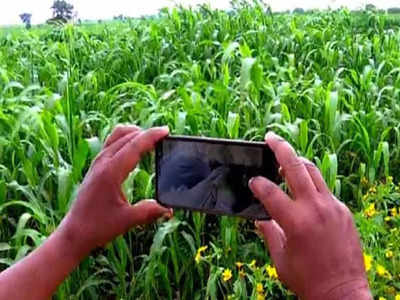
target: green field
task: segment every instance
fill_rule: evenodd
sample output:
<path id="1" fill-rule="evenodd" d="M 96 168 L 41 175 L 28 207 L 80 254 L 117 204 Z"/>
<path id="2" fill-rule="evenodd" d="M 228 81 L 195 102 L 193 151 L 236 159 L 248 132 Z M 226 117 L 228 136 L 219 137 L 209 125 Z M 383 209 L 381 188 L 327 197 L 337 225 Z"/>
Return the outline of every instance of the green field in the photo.
<path id="1" fill-rule="evenodd" d="M 314 161 L 320 168 L 330 188 L 353 211 L 362 239 L 367 261 L 371 263 L 368 273 L 374 296 L 393 300 L 400 291 L 400 106 L 400 17 L 372 13 L 351 13 L 347 10 L 299 15 L 270 14 L 260 5 L 243 5 L 230 12 L 216 11 L 203 7 L 198 10 L 177 9 L 161 12 L 157 17 L 99 24 L 67 25 L 63 27 L 12 28 L 0 30 L 0 271 L 19 260 L 39 245 L 55 228 L 67 211 L 90 164 L 113 127 L 119 123 L 133 123 L 145 127 L 168 124 L 173 134 L 199 135 L 261 141 L 267 130 L 273 130 L 289 140 L 300 154 Z M 176 211 L 175 218 L 167 222 L 135 229 L 106 247 L 91 254 L 57 291 L 54 299 L 263 299 L 295 298 L 275 278 L 269 257 L 251 222 L 236 218 L 207 216 L 199 213 Z M 123 185 L 130 202 L 154 196 L 154 170 L 152 157 L 147 157 Z"/>

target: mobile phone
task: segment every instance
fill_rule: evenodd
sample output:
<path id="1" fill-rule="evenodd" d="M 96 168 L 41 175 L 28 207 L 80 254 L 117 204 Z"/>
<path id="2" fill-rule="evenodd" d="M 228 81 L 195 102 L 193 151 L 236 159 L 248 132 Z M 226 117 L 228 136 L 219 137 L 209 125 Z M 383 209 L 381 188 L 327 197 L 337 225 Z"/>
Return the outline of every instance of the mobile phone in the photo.
<path id="1" fill-rule="evenodd" d="M 156 144 L 156 199 L 162 206 L 199 211 L 211 214 L 237 216 L 252 219 L 266 220 L 270 218 L 264 207 L 253 195 L 248 186 L 248 181 L 255 176 L 264 176 L 276 183 L 280 182 L 277 162 L 273 152 L 265 143 L 247 141 L 185 136 L 169 136 Z"/>

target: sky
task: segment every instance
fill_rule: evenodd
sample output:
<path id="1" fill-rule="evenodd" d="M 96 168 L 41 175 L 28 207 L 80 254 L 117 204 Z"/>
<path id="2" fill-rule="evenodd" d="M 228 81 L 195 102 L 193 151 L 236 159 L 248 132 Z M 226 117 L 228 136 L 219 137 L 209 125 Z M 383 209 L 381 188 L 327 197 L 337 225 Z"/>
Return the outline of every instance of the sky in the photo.
<path id="1" fill-rule="evenodd" d="M 78 13 L 78 18 L 94 20 L 101 19 L 108 19 L 121 14 L 134 17 L 156 13 L 161 7 L 172 7 L 177 3 L 195 6 L 202 3 L 209 3 L 211 7 L 223 9 L 228 8 L 230 0 L 114 0 L 110 1 L 102 0 L 68 0 Z M 51 6 L 54 0 L 2 0 L 7 4 L 3 4 L 0 10 L 0 25 L 20 24 L 19 14 L 26 12 L 32 14 L 32 24 L 44 23 L 51 15 Z M 301 7 L 306 9 L 315 8 L 327 8 L 328 6 L 335 8 L 346 6 L 351 9 L 364 7 L 366 3 L 371 3 L 381 8 L 400 6 L 400 0 L 317 0 L 266 0 L 271 6 L 272 10 L 277 11 L 291 9 Z"/>

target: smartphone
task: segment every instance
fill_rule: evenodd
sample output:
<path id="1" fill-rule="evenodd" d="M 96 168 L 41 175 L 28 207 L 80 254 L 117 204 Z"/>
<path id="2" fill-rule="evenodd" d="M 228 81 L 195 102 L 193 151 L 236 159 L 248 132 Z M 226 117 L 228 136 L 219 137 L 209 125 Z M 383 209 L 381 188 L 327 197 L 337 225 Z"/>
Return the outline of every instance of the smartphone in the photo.
<path id="1" fill-rule="evenodd" d="M 200 137 L 182 136 L 169 136 L 156 144 L 156 199 L 163 206 L 204 212 L 211 214 L 237 216 L 255 220 L 266 220 L 271 219 L 263 206 L 253 195 L 248 186 L 249 179 L 255 176 L 263 176 L 277 183 L 281 182 L 278 170 L 278 164 L 273 152 L 265 143 Z"/>

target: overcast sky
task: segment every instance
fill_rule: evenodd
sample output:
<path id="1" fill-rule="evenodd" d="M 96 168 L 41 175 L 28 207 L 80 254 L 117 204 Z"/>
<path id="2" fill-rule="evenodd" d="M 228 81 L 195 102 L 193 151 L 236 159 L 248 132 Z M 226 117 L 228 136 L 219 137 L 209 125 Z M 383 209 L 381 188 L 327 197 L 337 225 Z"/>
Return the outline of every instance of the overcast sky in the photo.
<path id="1" fill-rule="evenodd" d="M 137 16 L 154 13 L 163 7 L 172 6 L 176 3 L 181 3 L 185 5 L 196 5 L 202 3 L 211 3 L 211 6 L 217 8 L 225 8 L 229 7 L 229 0 L 134 0 L 114 0 L 110 1 L 102 0 L 70 0 L 69 2 L 73 4 L 78 13 L 78 17 L 82 19 L 106 19 L 121 14 L 129 16 Z M 41 23 L 51 17 L 51 10 L 50 10 L 53 0 L 2 0 L 4 3 L 0 10 L 0 25 L 11 24 L 20 24 L 19 14 L 25 12 L 32 13 L 32 21 L 34 24 Z M 367 3 L 372 3 L 379 7 L 386 8 L 396 6 L 400 6 L 400 0 L 323 0 L 270 0 L 265 2 L 270 3 L 273 10 L 281 10 L 292 9 L 297 7 L 310 8 L 326 8 L 330 6 L 334 8 L 342 6 L 346 6 L 352 9 L 362 7 Z"/>

